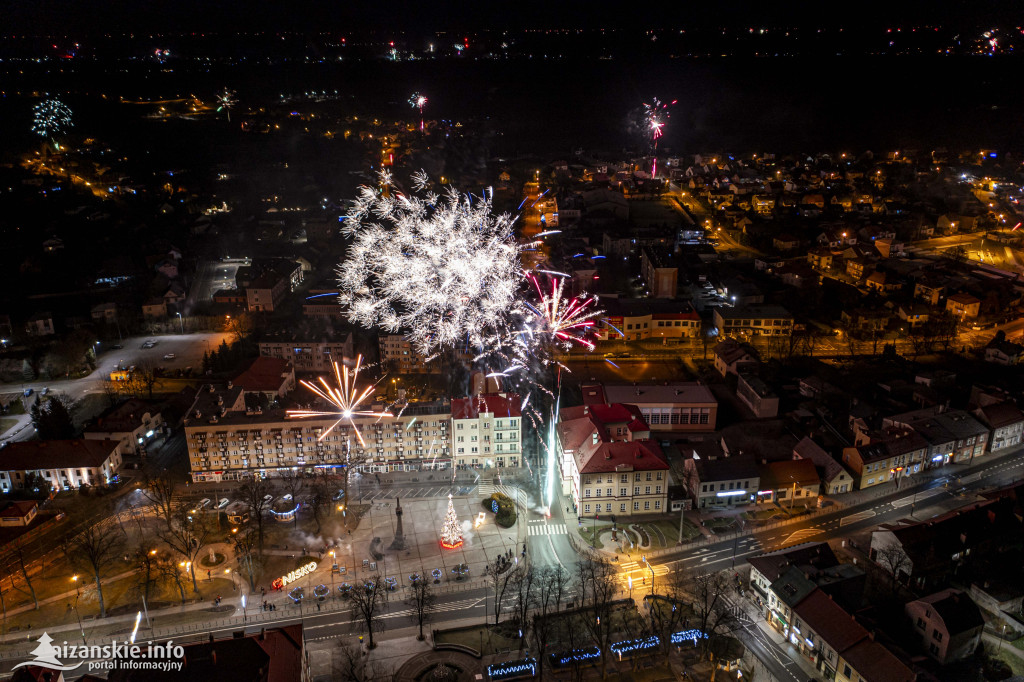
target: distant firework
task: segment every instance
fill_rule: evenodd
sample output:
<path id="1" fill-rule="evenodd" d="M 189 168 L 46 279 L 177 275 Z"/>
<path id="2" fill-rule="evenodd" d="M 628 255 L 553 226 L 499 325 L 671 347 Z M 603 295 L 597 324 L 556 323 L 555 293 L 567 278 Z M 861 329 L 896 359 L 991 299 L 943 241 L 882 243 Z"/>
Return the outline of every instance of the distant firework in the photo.
<path id="1" fill-rule="evenodd" d="M 665 105 L 656 98 L 654 98 L 651 103 L 644 103 L 643 108 L 647 131 L 651 141 L 650 143 L 653 157 L 651 174 L 652 179 L 656 176 L 657 154 L 657 147 L 658 141 L 662 136 L 664 127 L 669 116 L 669 107 L 677 103 L 677 99 Z"/>
<path id="2" fill-rule="evenodd" d="M 32 131 L 43 138 L 52 138 L 56 135 L 64 132 L 73 126 L 71 109 L 58 99 L 52 97 L 36 105 L 33 110 L 34 113 Z"/>
<path id="3" fill-rule="evenodd" d="M 409 100 L 410 105 L 415 108 L 418 108 L 421 118 L 420 128 L 421 132 L 424 130 L 423 109 L 427 102 L 427 97 L 418 92 L 412 95 Z"/>
<path id="4" fill-rule="evenodd" d="M 227 119 L 230 123 L 230 111 L 238 102 L 235 91 L 226 88 L 216 96 L 218 104 L 217 112 L 224 110 L 227 114 Z"/>

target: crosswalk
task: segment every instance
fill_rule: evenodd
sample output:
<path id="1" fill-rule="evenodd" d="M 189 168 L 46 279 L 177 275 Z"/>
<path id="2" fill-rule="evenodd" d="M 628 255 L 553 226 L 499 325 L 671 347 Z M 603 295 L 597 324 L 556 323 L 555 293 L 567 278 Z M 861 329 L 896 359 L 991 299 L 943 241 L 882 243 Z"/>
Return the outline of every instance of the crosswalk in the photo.
<path id="1" fill-rule="evenodd" d="M 528 525 L 528 535 L 532 536 L 539 535 L 555 535 L 566 534 L 567 532 L 566 524 L 562 523 L 549 523 L 545 524 Z"/>
<path id="2" fill-rule="evenodd" d="M 488 496 L 494 493 L 496 489 L 493 482 L 493 479 L 485 479 L 481 478 L 478 487 L 478 491 L 481 496 Z"/>
<path id="3" fill-rule="evenodd" d="M 649 566 L 643 562 L 631 561 L 620 563 L 621 570 L 625 573 L 633 576 L 635 580 L 645 575 L 650 577 L 652 570 L 655 577 L 666 575 L 670 570 L 668 565 L 664 564 Z"/>

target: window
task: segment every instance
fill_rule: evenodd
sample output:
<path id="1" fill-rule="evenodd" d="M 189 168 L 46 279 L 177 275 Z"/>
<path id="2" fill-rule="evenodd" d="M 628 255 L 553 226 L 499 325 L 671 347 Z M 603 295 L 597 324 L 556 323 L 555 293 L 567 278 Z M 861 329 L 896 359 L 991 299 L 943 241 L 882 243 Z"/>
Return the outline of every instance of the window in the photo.
<path id="1" fill-rule="evenodd" d="M 649 510 L 650 508 L 650 501 L 645 501 L 644 504 L 644 510 Z"/>
<path id="2" fill-rule="evenodd" d="M 921 618 L 919 617 L 916 624 L 918 628 L 924 630 L 926 627 L 925 621 Z"/>
<path id="3" fill-rule="evenodd" d="M 939 655 L 940 651 L 939 647 L 934 643 L 930 643 L 929 649 L 931 654 L 937 656 Z"/>
<path id="4" fill-rule="evenodd" d="M 611 489 L 610 487 L 606 489 L 606 496 L 612 496 L 612 487 Z"/>
<path id="5" fill-rule="evenodd" d="M 597 488 L 596 491 L 595 496 L 597 497 L 601 497 L 602 492 L 600 488 Z"/>
<path id="6" fill-rule="evenodd" d="M 589 504 L 588 504 L 584 506 L 584 512 L 586 513 L 590 513 L 591 509 Z"/>
<path id="7" fill-rule="evenodd" d="M 660 481 L 663 480 L 663 472 L 658 471 L 656 475 L 656 480 Z"/>
<path id="8" fill-rule="evenodd" d="M 657 494 L 661 494 L 662 490 L 662 486 L 659 485 L 655 487 L 655 493 Z"/>
<path id="9" fill-rule="evenodd" d="M 703 484 L 702 487 L 702 492 L 707 492 L 708 487 L 707 484 Z"/>
<path id="10" fill-rule="evenodd" d="M 844 670 L 843 674 L 846 678 L 850 678 L 852 673 L 850 666 L 848 664 L 844 665 Z"/>
<path id="11" fill-rule="evenodd" d="M 942 633 L 936 629 L 933 629 L 932 638 L 937 641 L 941 642 L 943 638 L 943 633 Z"/>
<path id="12" fill-rule="evenodd" d="M 620 504 L 620 512 L 626 512 L 626 505 L 627 504 L 624 503 Z"/>
<path id="13" fill-rule="evenodd" d="M 590 496 L 591 498 L 591 490 L 592 489 L 589 488 L 585 489 L 585 497 L 589 498 Z"/>
<path id="14" fill-rule="evenodd" d="M 612 507 L 611 503 L 606 503 L 605 509 L 607 513 L 612 511 Z"/>
<path id="15" fill-rule="evenodd" d="M 645 489 L 644 494 L 646 495 L 650 495 L 651 493 L 651 486 L 645 486 Z"/>
<path id="16" fill-rule="evenodd" d="M 626 496 L 627 494 L 627 488 L 623 487 L 624 488 L 620 488 L 620 491 L 619 496 Z"/>
<path id="17" fill-rule="evenodd" d="M 652 474 L 651 472 L 647 472 L 646 475 L 646 481 L 651 481 L 652 479 Z"/>
<path id="18" fill-rule="evenodd" d="M 637 486 L 633 488 L 635 489 L 634 490 L 633 494 L 635 495 L 639 495 L 640 493 L 640 488 L 641 487 Z"/>
<path id="19" fill-rule="evenodd" d="M 633 505 L 633 510 L 635 511 L 639 510 L 639 502 L 634 502 Z"/>
<path id="20" fill-rule="evenodd" d="M 654 508 L 658 511 L 661 507 L 661 502 L 660 500 L 656 500 L 654 504 Z"/>
<path id="21" fill-rule="evenodd" d="M 596 479 L 596 483 L 599 484 L 603 483 L 602 482 L 602 477 L 600 476 L 599 475 Z"/>

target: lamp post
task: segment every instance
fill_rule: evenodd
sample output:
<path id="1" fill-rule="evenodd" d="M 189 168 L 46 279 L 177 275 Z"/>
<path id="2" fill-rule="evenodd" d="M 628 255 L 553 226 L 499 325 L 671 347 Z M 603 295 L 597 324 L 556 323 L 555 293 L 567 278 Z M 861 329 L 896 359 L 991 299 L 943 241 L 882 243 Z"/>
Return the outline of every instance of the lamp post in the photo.
<path id="1" fill-rule="evenodd" d="M 176 313 L 179 320 L 180 330 L 180 334 L 183 335 L 183 318 L 180 312 Z"/>
<path id="2" fill-rule="evenodd" d="M 335 551 L 331 550 L 329 553 L 331 558 L 331 566 L 330 570 L 331 576 L 331 594 L 333 599 L 334 591 L 334 579 L 335 557 Z"/>
<path id="3" fill-rule="evenodd" d="M 84 631 L 84 627 L 81 620 L 80 613 L 77 607 L 79 596 L 76 596 L 74 607 L 73 607 L 76 613 L 76 617 L 78 621 L 83 642 L 83 645 L 87 645 L 87 643 Z M 74 577 L 77 579 L 77 576 Z"/>
<path id="4" fill-rule="evenodd" d="M 80 587 L 78 581 L 78 576 L 76 573 L 71 579 L 75 586 L 76 590 L 76 600 L 80 595 Z"/>

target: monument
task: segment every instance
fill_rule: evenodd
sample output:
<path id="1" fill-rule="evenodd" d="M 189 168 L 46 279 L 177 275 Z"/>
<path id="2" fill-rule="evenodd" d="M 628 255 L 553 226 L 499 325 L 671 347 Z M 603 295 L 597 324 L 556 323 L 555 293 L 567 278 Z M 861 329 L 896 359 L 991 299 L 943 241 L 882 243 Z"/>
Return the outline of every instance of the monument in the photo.
<path id="1" fill-rule="evenodd" d="M 395 537 L 388 549 L 399 551 L 407 549 L 407 543 L 403 533 L 402 518 L 403 511 L 400 503 L 400 499 L 396 496 L 396 508 L 395 512 L 397 519 L 397 524 Z"/>

